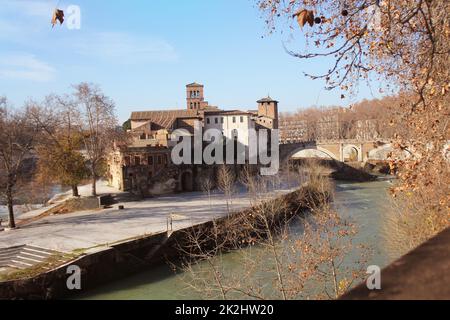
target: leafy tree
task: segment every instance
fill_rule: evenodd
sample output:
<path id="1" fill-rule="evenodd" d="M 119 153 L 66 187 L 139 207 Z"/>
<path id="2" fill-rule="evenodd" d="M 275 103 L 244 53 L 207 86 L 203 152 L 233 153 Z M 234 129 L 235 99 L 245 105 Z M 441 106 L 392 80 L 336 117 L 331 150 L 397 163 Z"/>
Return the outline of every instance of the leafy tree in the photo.
<path id="1" fill-rule="evenodd" d="M 59 96 L 49 95 L 41 105 L 35 103 L 35 107 L 31 109 L 31 115 L 36 122 L 42 123 L 43 131 L 43 137 L 38 147 L 36 148 L 38 157 L 38 176 L 41 181 L 57 182 L 60 184 L 72 187 L 73 196 L 79 196 L 78 189 L 78 185 L 89 175 L 86 166 L 86 160 L 81 153 L 82 141 L 78 128 L 79 116 L 79 112 L 70 97 L 66 96 L 63 97 Z M 48 119 L 45 124 L 41 122 L 41 118 Z"/>
<path id="2" fill-rule="evenodd" d="M 51 146 L 41 147 L 37 148 L 39 158 L 38 165 L 38 174 L 41 180 L 49 180 L 52 182 L 57 182 L 63 185 L 70 186 L 74 197 L 79 197 L 78 186 L 83 180 L 89 176 L 85 159 L 81 153 L 64 143 L 64 141 L 58 141 Z"/>
<path id="3" fill-rule="evenodd" d="M 122 126 L 123 129 L 126 133 L 129 130 L 131 130 L 131 121 L 130 119 L 126 121 L 125 121 Z"/>

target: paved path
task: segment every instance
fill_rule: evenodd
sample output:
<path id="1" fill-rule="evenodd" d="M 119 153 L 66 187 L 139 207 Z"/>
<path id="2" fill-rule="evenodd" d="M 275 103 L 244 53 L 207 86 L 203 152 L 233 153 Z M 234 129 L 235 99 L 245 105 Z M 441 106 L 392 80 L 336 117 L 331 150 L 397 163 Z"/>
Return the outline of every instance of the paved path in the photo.
<path id="1" fill-rule="evenodd" d="M 0 233 L 0 248 L 24 245 L 32 245 L 57 251 L 70 252 L 76 249 L 84 249 L 145 235 L 167 231 L 167 217 L 175 213 L 173 225 L 174 230 L 188 227 L 194 224 L 199 224 L 224 215 L 228 213 L 226 200 L 223 194 L 212 195 L 211 206 L 207 196 L 203 193 L 185 193 L 140 201 L 124 203 L 126 210 L 118 210 L 118 204 L 114 208 L 95 211 L 88 211 L 56 216 L 50 216 L 31 223 L 19 229 Z M 239 210 L 251 205 L 250 197 L 245 193 L 234 196 L 231 206 L 231 210 Z M 284 194 L 291 190 L 285 189 L 272 193 L 273 196 Z"/>

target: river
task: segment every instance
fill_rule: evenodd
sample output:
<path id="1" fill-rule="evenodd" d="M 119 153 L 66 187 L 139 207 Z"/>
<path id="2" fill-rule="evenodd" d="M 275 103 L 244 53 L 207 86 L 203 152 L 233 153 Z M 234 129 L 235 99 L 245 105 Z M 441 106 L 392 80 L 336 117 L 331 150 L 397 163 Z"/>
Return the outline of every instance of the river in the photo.
<path id="1" fill-rule="evenodd" d="M 389 200 L 388 189 L 390 185 L 388 181 L 377 181 L 365 183 L 350 183 L 340 182 L 336 183 L 336 189 L 335 204 L 338 209 L 339 213 L 351 220 L 358 228 L 358 233 L 354 238 L 354 242 L 369 245 L 372 250 L 366 265 L 376 265 L 382 268 L 397 259 L 400 254 L 393 251 L 391 245 L 393 234 L 388 232 L 386 226 L 389 222 Z M 78 296 L 77 299 L 131 299 L 135 300 L 154 299 L 166 299 L 170 300 L 189 299 L 197 299 L 201 297 L 189 290 L 184 280 L 187 275 L 175 274 L 167 265 L 162 265 L 149 271 L 130 276 L 120 280 L 114 281 Z M 238 269 L 241 263 L 239 254 L 233 253 L 224 256 L 224 263 L 227 267 Z"/>
<path id="2" fill-rule="evenodd" d="M 16 219 L 21 215 L 30 211 L 38 209 L 44 205 L 42 203 L 47 200 L 58 194 L 62 193 L 67 192 L 68 188 L 57 184 L 52 185 L 47 187 L 43 190 L 30 184 L 20 190 L 16 195 L 16 200 L 19 204 L 14 204 L 14 211 Z M 7 207 L 4 203 L 0 202 L 0 219 L 6 222 L 8 219 L 8 211 Z"/>

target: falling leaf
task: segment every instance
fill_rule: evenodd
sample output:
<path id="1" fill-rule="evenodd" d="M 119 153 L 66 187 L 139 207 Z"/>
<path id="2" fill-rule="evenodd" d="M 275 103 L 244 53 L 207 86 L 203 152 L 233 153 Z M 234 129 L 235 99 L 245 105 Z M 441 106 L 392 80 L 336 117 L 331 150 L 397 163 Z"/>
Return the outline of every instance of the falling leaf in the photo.
<path id="1" fill-rule="evenodd" d="M 53 28 L 57 23 L 58 20 L 61 25 L 62 25 L 64 21 L 64 11 L 59 9 L 55 9 L 53 13 L 52 19 L 51 22 Z"/>

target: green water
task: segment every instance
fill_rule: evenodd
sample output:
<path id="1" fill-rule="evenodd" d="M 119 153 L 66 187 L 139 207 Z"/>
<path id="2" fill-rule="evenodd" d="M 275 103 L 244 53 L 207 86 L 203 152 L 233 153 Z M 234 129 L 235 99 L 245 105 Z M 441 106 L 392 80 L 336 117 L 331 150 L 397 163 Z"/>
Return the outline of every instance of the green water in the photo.
<path id="1" fill-rule="evenodd" d="M 370 245 L 373 251 L 366 265 L 376 265 L 383 267 L 397 258 L 398 254 L 391 252 L 388 245 L 393 235 L 386 231 L 387 215 L 389 211 L 389 197 L 387 193 L 389 183 L 385 181 L 377 181 L 368 183 L 337 183 L 335 203 L 340 213 L 358 226 L 358 233 L 354 238 L 354 242 Z M 166 299 L 170 300 L 189 299 L 200 299 L 201 297 L 188 288 L 185 281 L 186 275 L 176 274 L 166 265 L 162 265 L 147 272 L 143 272 L 105 285 L 76 297 L 80 299 L 130 299 L 134 300 L 151 299 Z M 242 256 L 238 253 L 231 253 L 223 257 L 224 267 L 239 270 Z"/>

